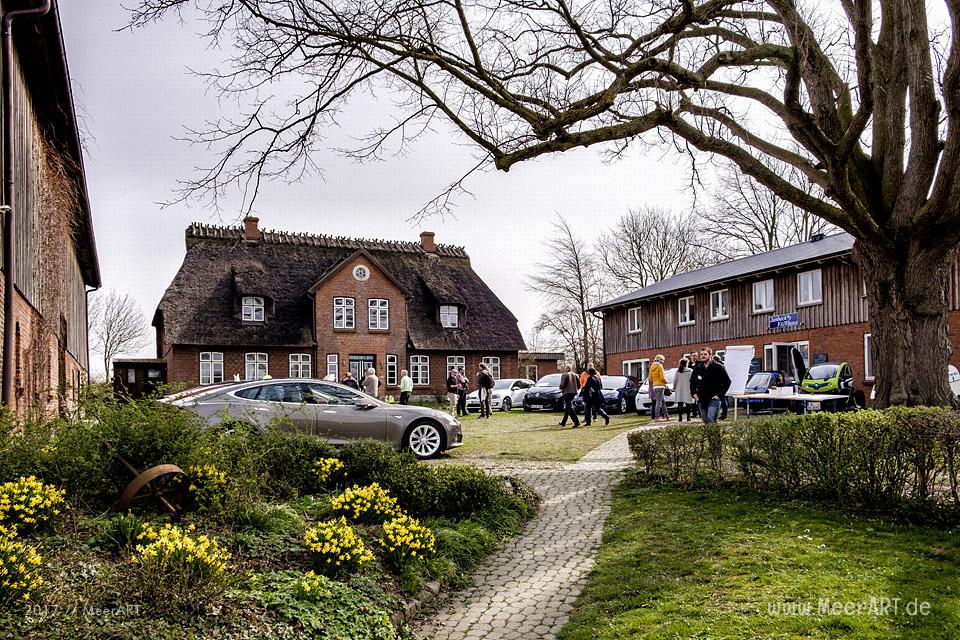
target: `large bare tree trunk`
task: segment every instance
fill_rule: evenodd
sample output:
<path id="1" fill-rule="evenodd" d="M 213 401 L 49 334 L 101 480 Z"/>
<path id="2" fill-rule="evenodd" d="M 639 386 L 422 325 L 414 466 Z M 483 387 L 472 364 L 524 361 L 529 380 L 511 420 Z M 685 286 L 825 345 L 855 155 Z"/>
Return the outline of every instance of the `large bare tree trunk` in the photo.
<path id="1" fill-rule="evenodd" d="M 874 406 L 883 407 L 894 405 L 957 405 L 957 399 L 950 390 L 947 373 L 948 361 L 952 350 L 948 335 L 948 307 L 946 301 L 949 269 L 958 252 L 955 246 L 946 246 L 905 238 L 891 248 L 858 240 L 852 255 L 864 274 L 870 308 L 870 324 L 873 337 L 873 367 L 876 377 Z"/>

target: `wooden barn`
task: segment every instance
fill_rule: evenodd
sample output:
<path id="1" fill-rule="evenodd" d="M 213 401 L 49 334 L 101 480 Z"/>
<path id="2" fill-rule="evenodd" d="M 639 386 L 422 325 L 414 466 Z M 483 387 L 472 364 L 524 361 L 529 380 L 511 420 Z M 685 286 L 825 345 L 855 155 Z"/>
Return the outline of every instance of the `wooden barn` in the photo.
<path id="1" fill-rule="evenodd" d="M 5 186 L 3 192 L 3 279 L 0 285 L 3 300 L 0 372 L 2 376 L 2 401 L 20 413 L 33 409 L 50 411 L 67 407 L 86 379 L 88 367 L 87 291 L 100 286 L 100 277 L 70 81 L 56 3 L 40 3 L 37 11 L 21 11 L 39 3 L 2 1 L 3 14 L 12 23 L 12 38 L 3 46 L 3 116 L 2 123 Z"/>

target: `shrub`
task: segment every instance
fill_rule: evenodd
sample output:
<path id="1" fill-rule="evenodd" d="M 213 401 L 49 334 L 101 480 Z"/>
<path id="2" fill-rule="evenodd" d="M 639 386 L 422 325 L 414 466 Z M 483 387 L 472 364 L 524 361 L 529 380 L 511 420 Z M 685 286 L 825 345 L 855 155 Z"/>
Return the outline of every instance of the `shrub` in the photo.
<path id="1" fill-rule="evenodd" d="M 315 527 L 307 530 L 304 541 L 311 554 L 316 569 L 326 575 L 332 577 L 349 574 L 357 571 L 365 564 L 373 559 L 373 555 L 366 547 L 342 515 L 339 519 L 321 522 Z"/>
<path id="2" fill-rule="evenodd" d="M 960 486 L 958 482 L 958 457 L 960 450 L 960 413 L 946 408 L 898 408 L 865 411 L 795 415 L 740 421 L 725 432 L 706 425 L 675 426 L 660 430 L 632 433 L 628 438 L 633 456 L 648 475 L 662 474 L 677 482 L 694 480 L 703 465 L 728 478 L 735 478 L 755 489 L 828 501 L 839 505 L 908 513 L 913 517 L 926 511 L 927 517 L 960 519 Z"/>
<path id="3" fill-rule="evenodd" d="M 489 475 L 482 470 L 473 466 L 452 465 L 433 468 L 437 481 L 437 492 L 435 514 L 455 518 L 490 509 L 501 504 L 509 494 L 504 486 L 503 480 Z"/>
<path id="4" fill-rule="evenodd" d="M 0 487 L 0 523 L 17 526 L 21 531 L 33 529 L 40 526 L 59 513 L 64 502 L 64 492 L 51 485 L 45 484 L 33 476 L 21 477 L 14 481 L 3 483 Z"/>
<path id="5" fill-rule="evenodd" d="M 331 507 L 335 513 L 340 513 L 356 522 L 375 523 L 380 523 L 398 516 L 402 514 L 396 500 L 385 490 L 376 483 L 363 487 L 354 486 L 347 489 L 341 494 L 331 499 Z"/>
<path id="6" fill-rule="evenodd" d="M 380 483 L 383 487 L 397 466 L 411 463 L 416 464 L 416 457 L 409 453 L 400 453 L 385 442 L 366 439 L 349 442 L 341 448 L 337 456 L 345 464 L 346 470 L 353 482 L 359 484 Z"/>
<path id="7" fill-rule="evenodd" d="M 0 604 L 30 601 L 43 583 L 43 579 L 39 574 L 37 569 L 41 563 L 41 557 L 35 548 L 17 538 L 16 533 L 16 527 L 0 525 Z"/>
<path id="8" fill-rule="evenodd" d="M 425 560 L 434 554 L 436 541 L 432 531 L 410 516 L 403 515 L 383 524 L 382 534 L 382 544 L 387 555 L 396 567 L 401 569 L 417 562 Z"/>
<path id="9" fill-rule="evenodd" d="M 214 540 L 204 535 L 192 536 L 193 525 L 185 529 L 167 524 L 158 531 L 148 526 L 141 536 L 147 543 L 137 546 L 133 561 L 139 567 L 141 586 L 147 599 L 159 609 L 200 609 L 227 587 L 227 570 L 230 554 Z"/>

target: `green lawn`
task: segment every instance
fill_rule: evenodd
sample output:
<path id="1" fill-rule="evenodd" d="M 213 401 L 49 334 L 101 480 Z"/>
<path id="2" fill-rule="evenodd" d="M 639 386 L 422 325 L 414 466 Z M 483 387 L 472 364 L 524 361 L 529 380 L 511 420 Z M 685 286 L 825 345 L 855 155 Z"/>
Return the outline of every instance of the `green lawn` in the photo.
<path id="1" fill-rule="evenodd" d="M 561 635 L 561 640 L 728 638 L 890 638 L 943 639 L 960 637 L 960 543 L 955 532 L 894 525 L 862 517 L 797 504 L 768 501 L 724 491 L 698 491 L 642 485 L 630 476 L 616 490 L 612 513 L 607 522 L 597 564 Z M 896 614 L 891 601 L 886 616 L 865 608 L 859 613 L 826 614 L 818 611 L 821 598 L 834 603 L 872 603 L 879 606 L 887 599 L 901 598 Z M 813 606 L 812 613 L 776 614 L 776 607 L 785 603 Z M 929 602 L 929 615 L 907 615 L 907 601 Z"/>
<path id="2" fill-rule="evenodd" d="M 490 419 L 479 419 L 476 412 L 462 419 L 464 445 L 447 453 L 450 458 L 459 460 L 486 459 L 562 462 L 574 462 L 591 450 L 615 436 L 650 421 L 648 417 L 639 417 L 634 414 L 612 415 L 609 426 L 604 426 L 602 419 L 588 428 L 581 423 L 580 429 L 572 429 L 569 421 L 566 427 L 557 426 L 562 414 L 558 412 L 542 413 L 538 412 L 528 413 L 518 409 L 507 412 L 494 411 Z"/>

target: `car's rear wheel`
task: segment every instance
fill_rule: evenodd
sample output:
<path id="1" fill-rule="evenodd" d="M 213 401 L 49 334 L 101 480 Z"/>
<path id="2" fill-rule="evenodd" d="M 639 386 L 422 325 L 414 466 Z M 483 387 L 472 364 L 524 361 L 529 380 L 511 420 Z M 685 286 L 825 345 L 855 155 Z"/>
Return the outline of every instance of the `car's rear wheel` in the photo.
<path id="1" fill-rule="evenodd" d="M 621 414 L 626 414 L 627 412 L 627 401 L 625 397 L 624 397 L 620 399 L 619 407 L 619 411 L 617 411 Z"/>
<path id="2" fill-rule="evenodd" d="M 504 398 L 501 404 L 501 411 L 509 411 L 512 409 L 512 405 L 511 401 L 509 397 L 505 398 Z"/>
<path id="3" fill-rule="evenodd" d="M 428 459 L 436 456 L 442 450 L 444 442 L 444 437 L 442 429 L 436 423 L 430 422 L 420 422 L 411 427 L 405 439 L 405 448 L 409 449 L 418 459 Z"/>

